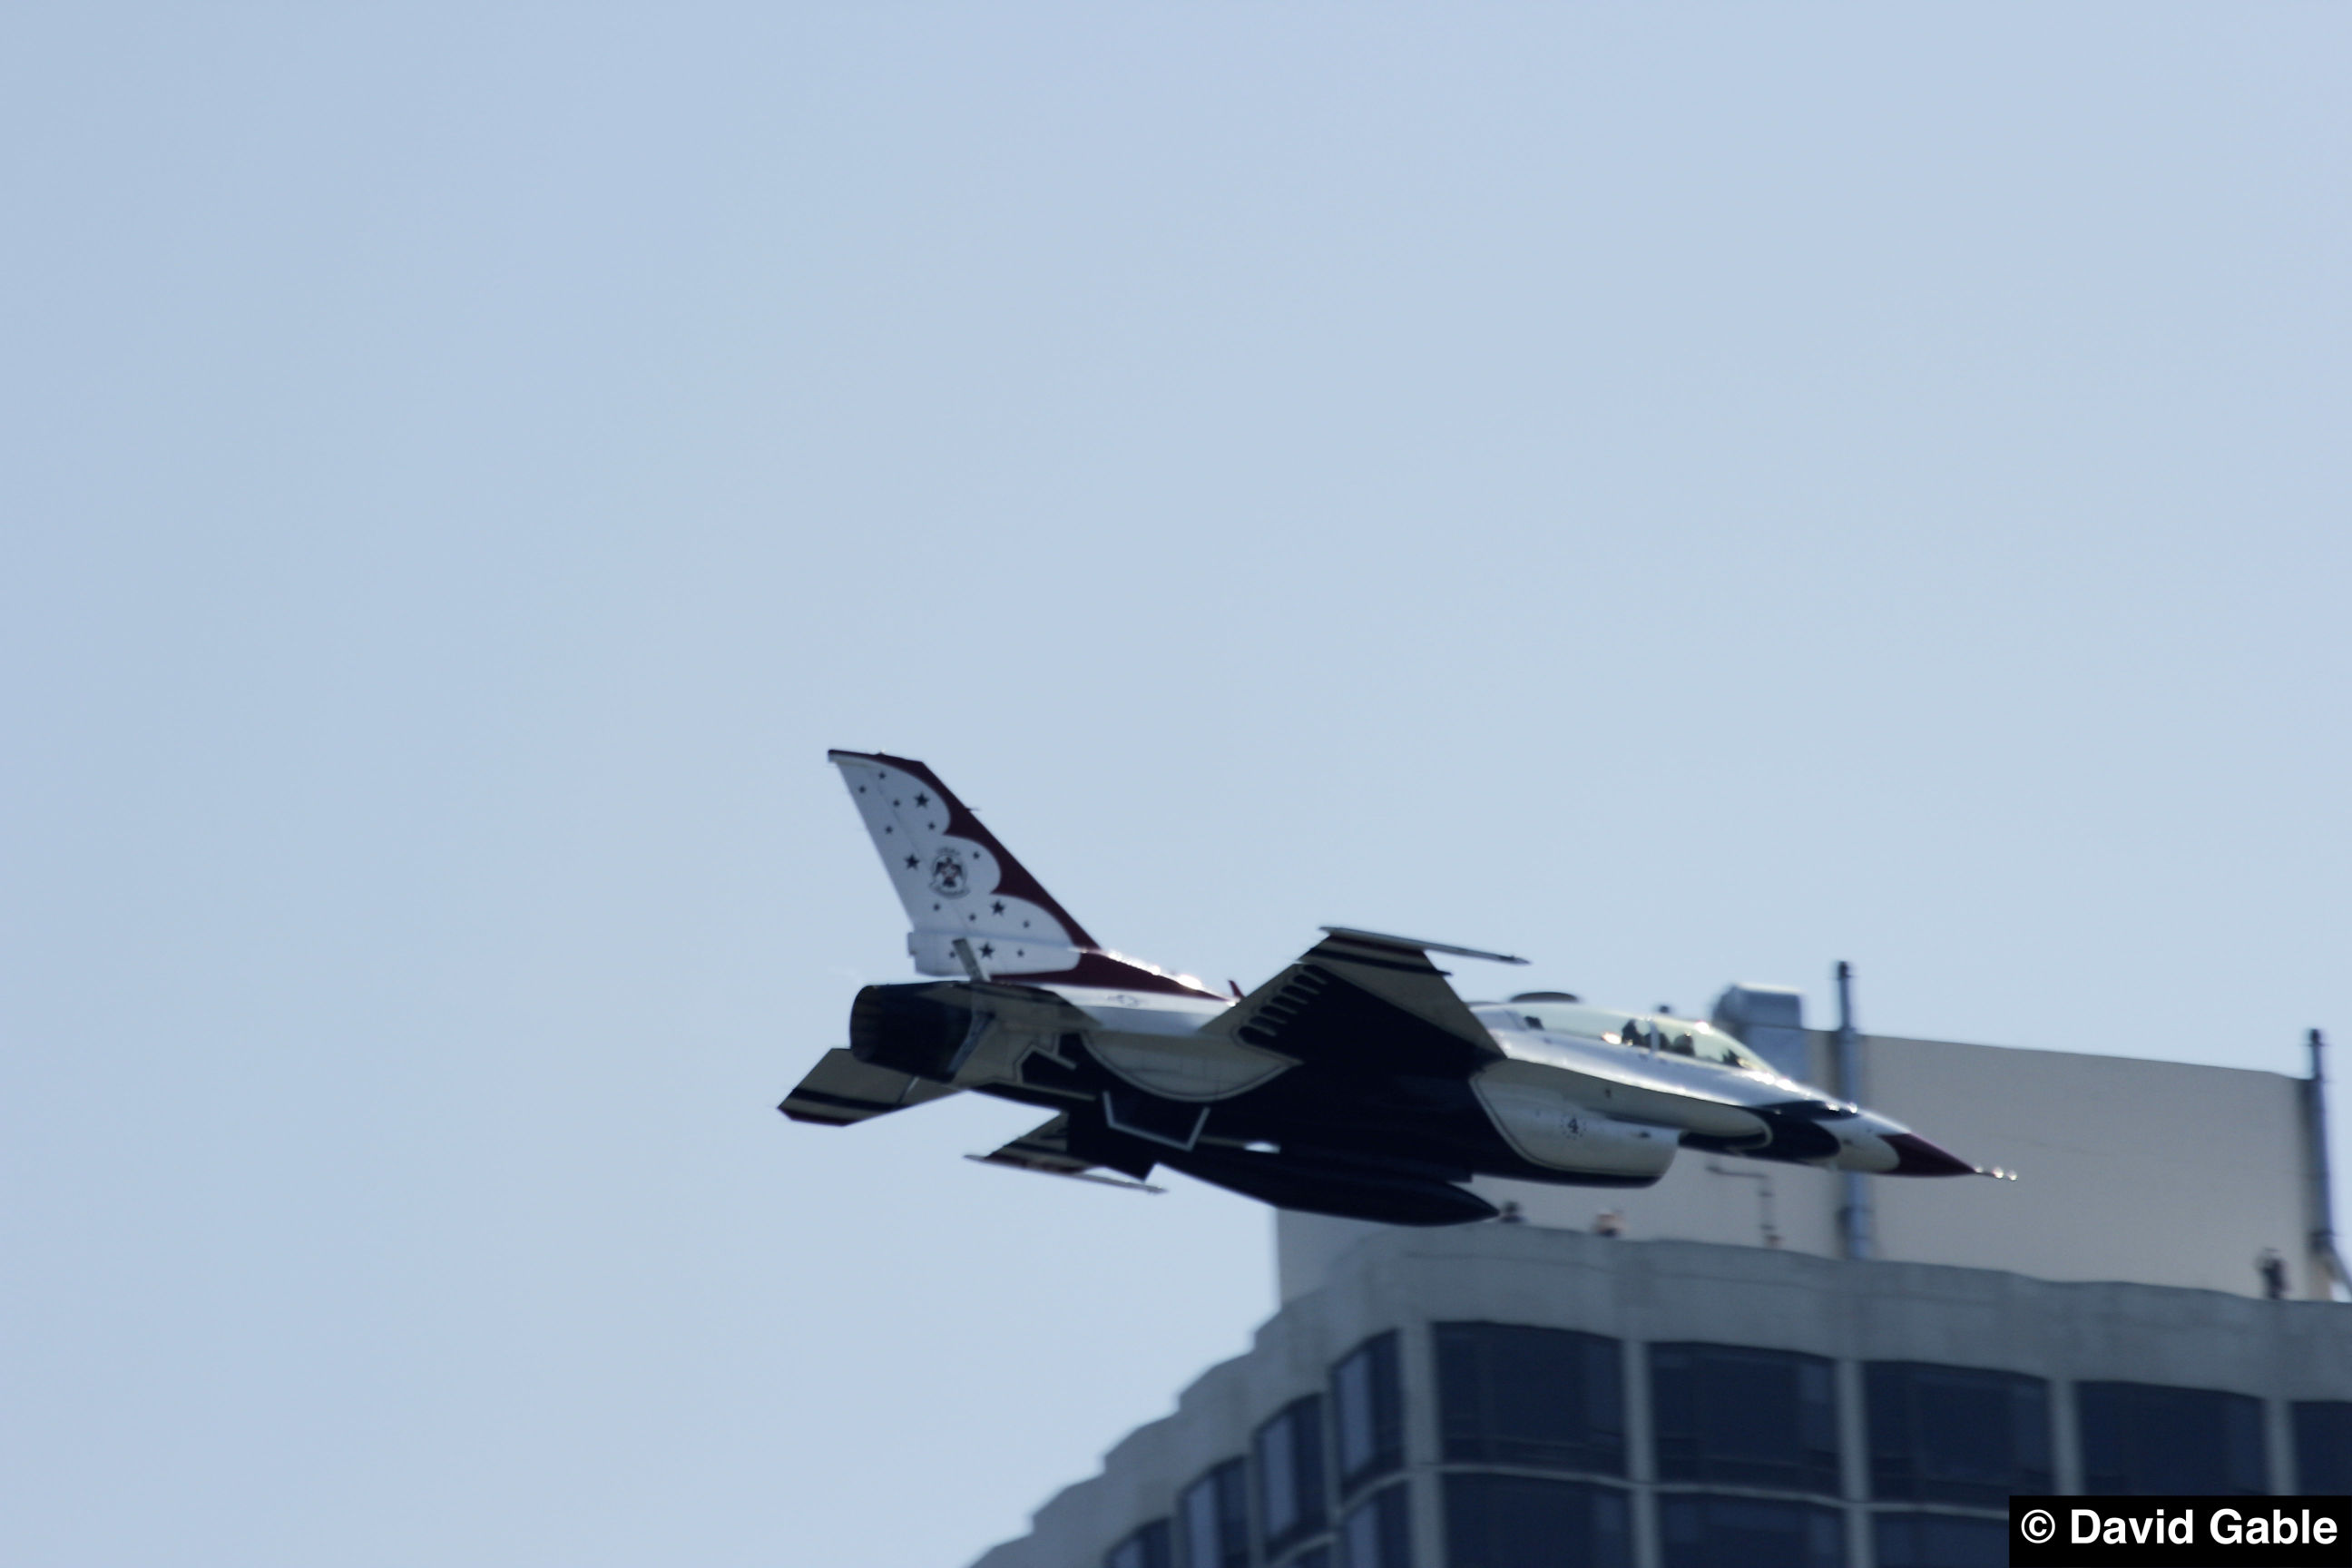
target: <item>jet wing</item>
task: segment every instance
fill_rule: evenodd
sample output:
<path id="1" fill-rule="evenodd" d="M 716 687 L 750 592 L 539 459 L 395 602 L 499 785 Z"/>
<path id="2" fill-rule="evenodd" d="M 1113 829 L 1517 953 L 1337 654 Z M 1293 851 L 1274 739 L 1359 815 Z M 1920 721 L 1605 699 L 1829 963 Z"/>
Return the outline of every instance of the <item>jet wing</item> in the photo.
<path id="1" fill-rule="evenodd" d="M 1096 1173 L 1095 1163 L 1071 1152 L 1067 1142 L 1069 1117 L 1058 1116 L 986 1155 L 967 1155 L 967 1159 L 1156 1194 L 1165 1190 L 1150 1184 Z"/>
<path id="2" fill-rule="evenodd" d="M 836 1047 L 829 1050 L 778 1108 L 794 1121 L 830 1125 L 848 1125 L 958 1092 L 953 1087 L 861 1062 L 848 1049 Z"/>
<path id="3" fill-rule="evenodd" d="M 1488 1029 L 1471 1013 L 1427 955 L 1439 952 L 1516 963 L 1526 962 L 1510 956 L 1344 928 L 1325 928 L 1327 935 L 1291 966 L 1252 993 L 1213 1025 L 1248 1044 L 1306 1062 L 1412 1074 L 1463 1076 L 1501 1055 Z"/>

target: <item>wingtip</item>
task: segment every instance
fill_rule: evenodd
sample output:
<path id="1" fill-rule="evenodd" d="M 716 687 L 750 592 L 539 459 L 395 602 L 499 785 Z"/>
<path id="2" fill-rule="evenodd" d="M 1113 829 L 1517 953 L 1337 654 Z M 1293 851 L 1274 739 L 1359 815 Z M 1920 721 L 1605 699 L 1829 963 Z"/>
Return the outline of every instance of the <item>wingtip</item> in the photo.
<path id="1" fill-rule="evenodd" d="M 1345 926 L 1326 925 L 1318 928 L 1328 935 L 1426 953 L 1434 952 L 1523 966 L 1532 962 L 1523 957 Z"/>
<path id="2" fill-rule="evenodd" d="M 1001 1158 L 1002 1151 L 986 1154 L 967 1152 L 963 1157 L 971 1162 L 1001 1167 L 1063 1177 L 1152 1195 L 1165 1194 L 1166 1188 L 1148 1182 L 1099 1174 L 1090 1170 L 1059 1171 L 1011 1159 Z"/>

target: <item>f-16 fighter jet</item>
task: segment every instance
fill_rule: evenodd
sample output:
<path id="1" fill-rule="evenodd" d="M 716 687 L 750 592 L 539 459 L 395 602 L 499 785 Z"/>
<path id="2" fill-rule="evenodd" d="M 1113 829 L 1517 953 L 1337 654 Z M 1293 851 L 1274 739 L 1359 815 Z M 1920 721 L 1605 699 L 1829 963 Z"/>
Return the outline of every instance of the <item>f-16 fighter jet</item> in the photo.
<path id="1" fill-rule="evenodd" d="M 1107 951 L 1032 877 L 923 763 L 885 755 L 832 752 L 910 919 L 909 953 L 924 982 L 866 986 L 852 1004 L 848 1047 L 830 1050 L 779 1108 L 796 1121 L 843 1126 L 966 1089 L 1034 1105 L 1050 1120 L 982 1159 L 1047 1173 L 1139 1186 L 1160 1164 L 1278 1206 L 1403 1225 L 1447 1225 L 1493 1217 L 1497 1209 L 1464 1184 L 1479 1174 L 1582 1186 L 1644 1186 L 1658 1181 L 1681 1148 L 1852 1171 L 1914 1176 L 1985 1173 L 1890 1120 L 1780 1076 L 1734 1037 L 1696 1020 L 1587 1005 L 1560 994 L 1532 993 L 1505 1004 L 1465 1004 L 1432 954 L 1521 963 L 1512 956 L 1334 926 L 1293 964 L 1244 996 Z"/>

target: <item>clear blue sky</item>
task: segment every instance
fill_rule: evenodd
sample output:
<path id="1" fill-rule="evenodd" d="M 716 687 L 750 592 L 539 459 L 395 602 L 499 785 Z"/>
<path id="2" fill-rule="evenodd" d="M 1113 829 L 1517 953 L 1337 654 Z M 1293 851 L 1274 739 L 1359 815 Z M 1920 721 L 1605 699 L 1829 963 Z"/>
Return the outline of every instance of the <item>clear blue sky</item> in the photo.
<path id="1" fill-rule="evenodd" d="M 1866 1027 L 2298 1071 L 2306 1026 L 2352 1032 L 2347 962 L 2349 14 L 2340 5 L 1076 5 L 16 8 L 0 24 L 0 1556 L 22 1565 L 954 1565 L 1005 1535 L 1271 1309 L 1265 1211 L 1185 1182 L 1154 1201 L 965 1163 L 1032 1118 L 961 1100 L 844 1133 L 786 1124 L 771 1107 L 844 1026 L 856 984 L 903 974 L 900 917 L 824 750 L 884 748 L 929 759 L 1098 936 L 1158 963 L 1255 984 L 1334 921 L 1531 953 L 1528 982 L 1696 1009 L 1734 978 L 1824 985 L 1834 959 L 1856 963 Z"/>

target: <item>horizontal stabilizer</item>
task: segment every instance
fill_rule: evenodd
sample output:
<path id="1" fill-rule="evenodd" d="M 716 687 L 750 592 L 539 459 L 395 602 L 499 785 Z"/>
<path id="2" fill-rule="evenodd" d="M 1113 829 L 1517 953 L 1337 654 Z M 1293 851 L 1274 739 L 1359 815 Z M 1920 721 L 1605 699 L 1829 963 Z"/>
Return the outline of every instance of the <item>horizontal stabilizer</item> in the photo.
<path id="1" fill-rule="evenodd" d="M 967 1155 L 968 1159 L 1154 1194 L 1162 1193 L 1165 1189 L 1145 1182 L 1097 1173 L 1092 1163 L 1071 1152 L 1067 1143 L 1068 1117 L 1058 1116 L 986 1155 Z"/>
<path id="2" fill-rule="evenodd" d="M 829 1050 L 778 1108 L 792 1120 L 827 1125 L 848 1125 L 958 1092 L 950 1086 L 862 1062 L 845 1048 Z"/>

